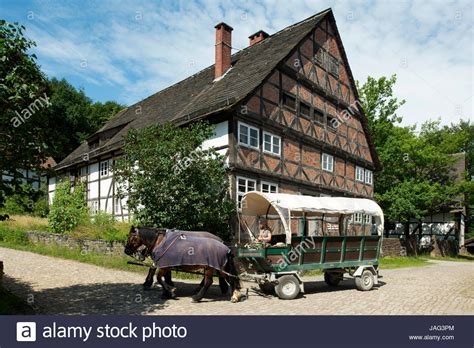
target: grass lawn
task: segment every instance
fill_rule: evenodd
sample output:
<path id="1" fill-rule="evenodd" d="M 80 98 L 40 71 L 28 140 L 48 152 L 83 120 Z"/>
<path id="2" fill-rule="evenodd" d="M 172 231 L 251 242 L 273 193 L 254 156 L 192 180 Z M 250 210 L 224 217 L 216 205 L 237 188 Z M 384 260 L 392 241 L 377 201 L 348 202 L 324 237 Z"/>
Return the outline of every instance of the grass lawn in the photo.
<path id="1" fill-rule="evenodd" d="M 382 257 L 379 264 L 381 269 L 395 269 L 409 267 L 416 267 L 429 265 L 429 261 L 425 258 L 421 257 Z"/>

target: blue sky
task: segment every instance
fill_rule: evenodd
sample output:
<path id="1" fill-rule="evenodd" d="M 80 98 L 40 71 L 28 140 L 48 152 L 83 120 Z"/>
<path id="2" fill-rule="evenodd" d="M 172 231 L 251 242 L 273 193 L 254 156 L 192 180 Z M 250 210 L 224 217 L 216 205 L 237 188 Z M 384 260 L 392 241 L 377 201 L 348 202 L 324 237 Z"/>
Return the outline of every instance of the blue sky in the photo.
<path id="1" fill-rule="evenodd" d="M 328 7 L 333 9 L 354 77 L 364 82 L 368 75 L 376 77 L 397 74 L 396 96 L 407 100 L 400 113 L 407 125 L 439 118 L 445 124 L 462 119 L 472 119 L 473 103 L 473 9 L 471 1 L 325 1 L 282 0 L 264 1 L 220 1 L 214 0 L 192 1 L 40 1 L 0 0 L 1 17 L 11 22 L 17 21 L 27 26 L 27 36 L 37 42 L 36 54 L 40 65 L 49 77 L 65 78 L 75 86 L 84 88 L 87 95 L 98 101 L 115 100 L 128 106 L 192 74 L 213 63 L 214 57 L 215 24 L 224 21 L 233 27 L 233 45 L 236 51 L 248 45 L 248 36 L 261 28 L 271 34 Z"/>

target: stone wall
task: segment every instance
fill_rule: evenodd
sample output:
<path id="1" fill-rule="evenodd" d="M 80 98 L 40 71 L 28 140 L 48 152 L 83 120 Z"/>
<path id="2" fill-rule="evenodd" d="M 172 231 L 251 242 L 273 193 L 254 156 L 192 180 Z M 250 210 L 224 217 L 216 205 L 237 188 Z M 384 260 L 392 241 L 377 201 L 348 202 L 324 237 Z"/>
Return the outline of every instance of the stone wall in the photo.
<path id="1" fill-rule="evenodd" d="M 420 251 L 416 238 L 412 237 L 407 240 L 404 238 L 385 238 L 382 240 L 381 251 L 381 256 L 412 256 L 425 255 L 429 253 L 429 255 L 435 257 L 454 256 L 458 254 L 458 247 L 456 241 L 446 240 L 439 240 L 434 238 L 431 246 Z"/>
<path id="2" fill-rule="evenodd" d="M 402 243 L 400 239 L 396 238 L 383 238 L 381 246 L 381 255 L 382 257 L 389 256 L 406 256 L 407 252 L 406 248 Z"/>
<path id="3" fill-rule="evenodd" d="M 448 240 L 436 240 L 432 245 L 432 249 L 430 253 L 430 256 L 438 257 L 453 256 L 457 255 L 458 253 L 458 244 L 456 241 Z"/>
<path id="4" fill-rule="evenodd" d="M 124 243 L 116 241 L 112 242 L 102 240 L 80 239 L 75 238 L 62 234 L 57 234 L 33 231 L 30 232 L 27 232 L 28 240 L 33 244 L 39 244 L 54 245 L 71 249 L 78 249 L 85 253 L 90 253 L 88 252 L 110 255 L 124 255 Z"/>

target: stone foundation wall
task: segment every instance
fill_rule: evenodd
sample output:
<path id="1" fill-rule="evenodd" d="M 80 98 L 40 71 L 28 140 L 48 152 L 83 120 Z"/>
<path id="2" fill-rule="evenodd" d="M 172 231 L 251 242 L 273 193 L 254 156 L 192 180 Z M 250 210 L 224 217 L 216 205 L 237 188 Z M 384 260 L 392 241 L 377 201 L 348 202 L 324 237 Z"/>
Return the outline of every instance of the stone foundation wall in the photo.
<path id="1" fill-rule="evenodd" d="M 382 240 L 381 249 L 381 255 L 382 257 L 389 256 L 395 257 L 396 256 L 406 256 L 407 252 L 406 247 L 402 244 L 400 239 L 396 238 L 385 238 Z"/>
<path id="2" fill-rule="evenodd" d="M 110 255 L 124 255 L 124 243 L 116 241 L 112 242 L 101 240 L 81 239 L 73 238 L 67 235 L 33 231 L 27 232 L 28 240 L 33 244 L 39 244 L 54 245 L 71 249 L 78 249 L 85 253 L 90 253 L 88 252 Z"/>
<path id="3" fill-rule="evenodd" d="M 415 237 L 407 239 L 401 238 L 385 238 L 382 240 L 381 251 L 381 256 L 415 256 L 428 253 L 432 256 L 435 257 L 454 256 L 458 254 L 458 245 L 456 241 L 440 240 L 434 239 L 430 247 L 421 251 L 421 252 Z"/>

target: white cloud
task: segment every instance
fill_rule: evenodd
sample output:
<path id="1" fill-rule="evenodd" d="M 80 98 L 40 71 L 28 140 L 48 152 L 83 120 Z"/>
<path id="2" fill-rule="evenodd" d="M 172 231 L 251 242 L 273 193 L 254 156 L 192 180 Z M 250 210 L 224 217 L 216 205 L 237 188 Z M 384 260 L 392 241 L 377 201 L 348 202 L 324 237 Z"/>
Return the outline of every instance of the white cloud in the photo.
<path id="1" fill-rule="evenodd" d="M 426 120 L 441 117 L 443 124 L 472 117 L 472 54 L 472 4 L 468 1 L 372 1 L 368 2 L 324 1 L 218 1 L 204 0 L 198 1 L 149 3 L 145 2 L 125 2 L 118 5 L 114 2 L 95 3 L 93 8 L 86 5 L 70 7 L 49 2 L 35 9 L 36 19 L 28 23 L 28 35 L 37 41 L 39 61 L 47 73 L 56 75 L 74 75 L 86 82 L 106 86 L 112 85 L 122 92 L 115 99 L 128 104 L 135 102 L 212 64 L 214 59 L 214 25 L 223 20 L 233 27 L 233 47 L 242 48 L 248 45 L 248 36 L 260 29 L 273 33 L 328 7 L 333 9 L 354 76 L 362 82 L 370 75 L 376 77 L 397 74 L 396 96 L 407 101 L 400 111 L 405 124 L 421 123 Z M 81 66 L 85 59 L 87 66 Z"/>

